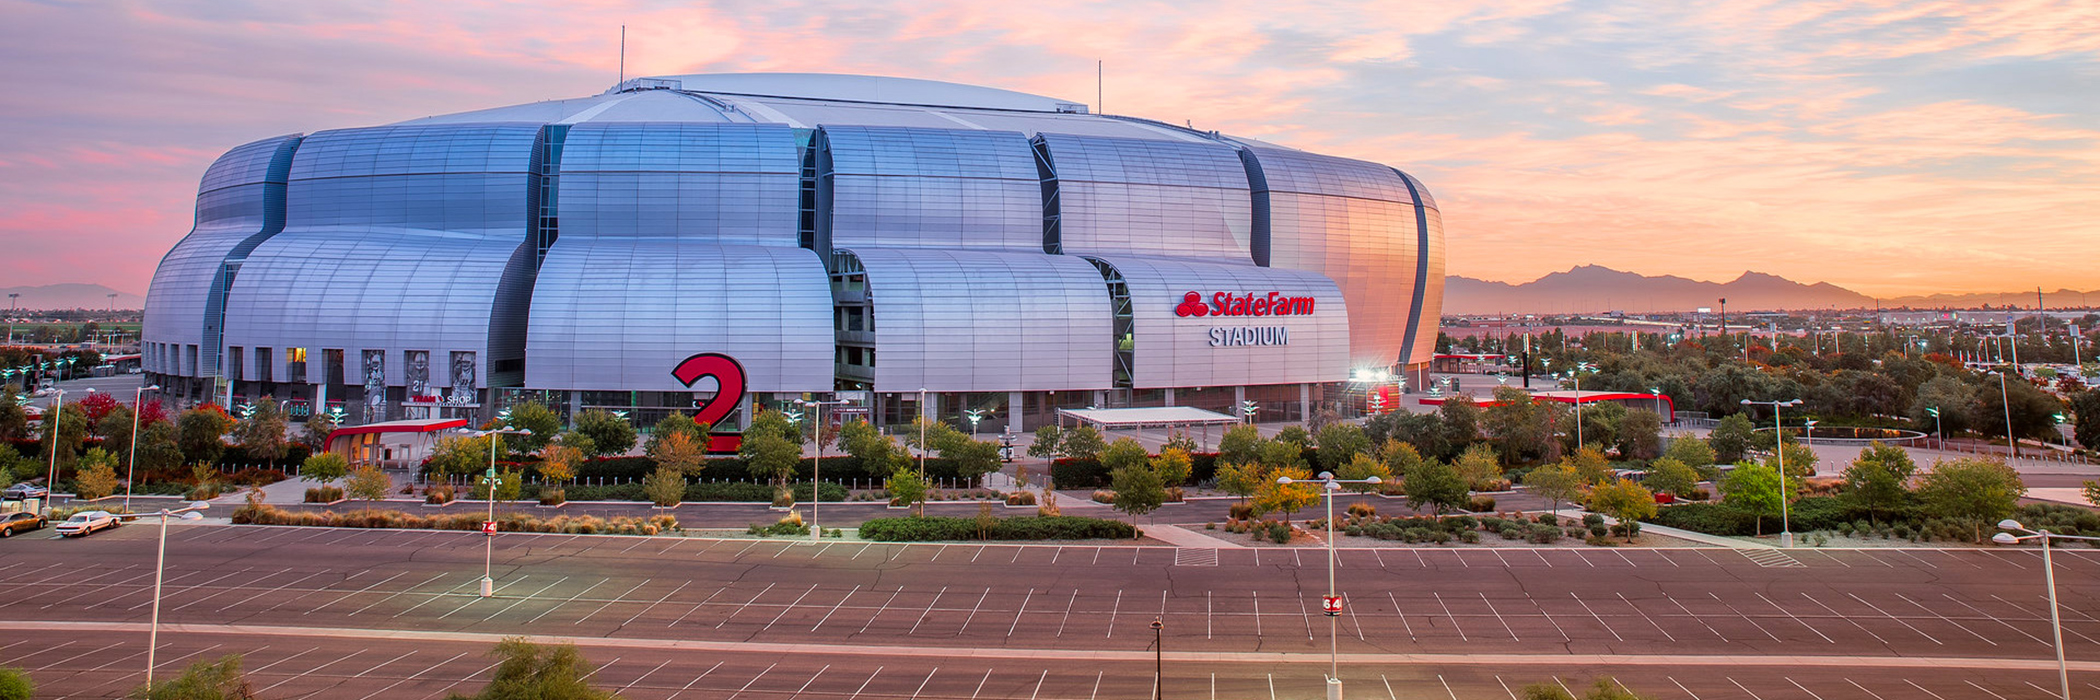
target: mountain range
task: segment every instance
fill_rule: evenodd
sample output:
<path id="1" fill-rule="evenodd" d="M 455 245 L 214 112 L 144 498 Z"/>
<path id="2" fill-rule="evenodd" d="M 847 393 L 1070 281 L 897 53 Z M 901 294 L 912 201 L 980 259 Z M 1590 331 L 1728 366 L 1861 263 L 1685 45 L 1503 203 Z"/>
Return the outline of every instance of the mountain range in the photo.
<path id="1" fill-rule="evenodd" d="M 1456 276 L 1446 277 L 1443 313 L 1449 315 L 1522 313 L 1541 314 L 1592 313 L 1619 311 L 1634 313 L 1689 311 L 1702 307 L 1718 308 L 1725 297 L 1728 309 L 1747 311 L 1872 309 L 1876 308 L 1975 308 L 1984 305 L 2034 308 L 2036 295 L 2026 292 L 1909 296 L 1878 299 L 1825 282 L 1805 284 L 1768 274 L 1748 271 L 1730 282 L 1718 283 L 1673 276 L 1647 276 L 1594 265 L 1586 265 L 1546 275 L 1529 283 L 1513 284 Z M 2100 291 L 2059 290 L 2044 297 L 2050 308 L 2083 307 L 2100 300 Z"/>
<path id="2" fill-rule="evenodd" d="M 125 293 L 99 284 L 73 283 L 60 283 L 37 286 L 0 287 L 0 299 L 6 295 L 19 294 L 18 298 L 13 298 L 14 308 L 33 310 L 109 309 L 112 301 L 108 295 L 116 293 L 115 308 L 136 310 L 143 308 L 145 298 L 136 294 Z"/>

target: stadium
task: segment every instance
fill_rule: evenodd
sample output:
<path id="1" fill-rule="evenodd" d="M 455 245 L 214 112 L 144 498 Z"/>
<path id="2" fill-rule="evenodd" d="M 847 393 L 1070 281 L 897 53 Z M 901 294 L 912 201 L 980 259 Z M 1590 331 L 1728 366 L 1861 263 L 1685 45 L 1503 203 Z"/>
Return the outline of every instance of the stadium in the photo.
<path id="1" fill-rule="evenodd" d="M 1436 338 L 1445 264 L 1440 212 L 1425 186 L 1396 168 L 1133 117 L 1091 114 L 1088 105 L 990 88 L 899 78 L 805 74 L 726 74 L 635 78 L 597 95 L 260 140 L 227 151 L 201 178 L 194 229 L 163 257 L 150 286 L 142 341 L 147 379 L 183 402 L 284 400 L 295 417 L 325 410 L 354 422 L 485 417 L 519 400 L 539 400 L 566 412 L 599 407 L 633 412 L 640 422 L 676 409 L 740 424 L 757 408 L 814 398 L 846 402 L 827 411 L 893 424 L 923 411 L 955 422 L 979 416 L 1001 431 L 1057 422 L 1057 408 L 1190 406 L 1237 416 L 1249 405 L 1261 420 L 1297 420 L 1325 407 L 1348 413 L 1385 401 L 1395 378 L 1426 373 Z"/>

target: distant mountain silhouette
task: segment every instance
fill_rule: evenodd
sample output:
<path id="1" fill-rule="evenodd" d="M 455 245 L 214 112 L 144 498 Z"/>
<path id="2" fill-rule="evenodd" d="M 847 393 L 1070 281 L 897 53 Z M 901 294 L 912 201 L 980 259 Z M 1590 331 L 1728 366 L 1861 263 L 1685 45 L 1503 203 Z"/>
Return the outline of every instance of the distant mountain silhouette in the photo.
<path id="1" fill-rule="evenodd" d="M 1993 307 L 2014 306 L 2023 309 L 2033 309 L 2037 302 L 2034 291 L 2022 292 L 1954 294 L 1915 295 L 1883 300 L 1883 306 L 1887 308 L 1938 309 L 1974 309 L 1987 304 Z M 2045 293 L 2041 301 L 2045 310 L 2090 309 L 2100 302 L 2100 290 L 2082 292 L 2068 289 Z"/>
<path id="2" fill-rule="evenodd" d="M 1651 277 L 1589 264 L 1564 272 L 1554 272 L 1531 282 L 1515 285 L 1456 276 L 1447 277 L 1443 313 L 1452 315 L 1510 313 L 1558 314 L 1621 311 L 1632 313 L 1690 311 L 1700 307 L 1720 307 L 1719 299 L 1726 298 L 1730 311 L 1873 308 L 1874 298 L 1826 283 L 1807 285 L 1764 273 L 1748 272 L 1727 283 L 1704 282 L 1675 276 Z"/>
<path id="3" fill-rule="evenodd" d="M 20 294 L 19 298 L 13 300 L 17 309 L 32 310 L 109 309 L 112 300 L 107 295 L 117 293 L 115 304 L 116 309 L 142 309 L 144 300 L 140 295 L 126 293 L 98 284 L 62 283 L 41 286 L 25 286 L 0 288 L 0 302 L 8 301 L 6 294 Z"/>

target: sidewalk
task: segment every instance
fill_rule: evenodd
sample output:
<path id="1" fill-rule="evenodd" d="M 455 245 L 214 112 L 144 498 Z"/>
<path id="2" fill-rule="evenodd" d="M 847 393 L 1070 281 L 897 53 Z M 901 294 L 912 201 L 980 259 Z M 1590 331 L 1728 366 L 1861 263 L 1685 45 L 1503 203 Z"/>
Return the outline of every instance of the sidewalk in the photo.
<path id="1" fill-rule="evenodd" d="M 1775 549 L 1774 545 L 1706 534 L 1647 523 L 1640 523 L 1640 532 L 1661 535 L 1719 547 L 1738 549 Z M 1574 509 L 1562 509 L 1554 512 L 1560 516 L 1579 520 L 1592 513 L 1586 510 Z M 1610 516 L 1602 516 L 1607 525 L 1617 526 L 1618 521 Z"/>
<path id="2" fill-rule="evenodd" d="M 1214 537 L 1175 525 L 1159 524 L 1148 524 L 1142 528 L 1146 536 L 1163 541 L 1176 547 L 1208 549 L 1221 548 L 1247 548 L 1244 544 Z"/>

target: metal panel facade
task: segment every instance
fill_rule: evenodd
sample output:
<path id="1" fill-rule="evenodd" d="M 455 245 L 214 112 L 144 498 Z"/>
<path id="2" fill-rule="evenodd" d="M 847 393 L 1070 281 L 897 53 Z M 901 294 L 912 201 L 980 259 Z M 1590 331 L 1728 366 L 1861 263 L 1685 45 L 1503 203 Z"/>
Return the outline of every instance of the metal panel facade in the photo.
<path id="1" fill-rule="evenodd" d="M 505 266 L 525 240 L 526 191 L 531 147 L 539 127 L 531 123 L 433 126 L 402 126 L 322 132 L 306 138 L 293 162 L 288 190 L 286 228 L 249 255 L 228 297 L 226 346 L 386 351 L 386 384 L 406 385 L 404 352 L 417 351 L 448 358 L 452 352 L 473 352 L 486 359 L 492 304 Z M 475 369 L 477 385 L 486 381 L 486 361 Z"/>
<path id="2" fill-rule="evenodd" d="M 1199 260 L 1128 256 L 1088 256 L 1110 264 L 1127 281 L 1132 303 L 1134 345 L 1133 378 L 1135 388 L 1194 387 L 1329 382 L 1348 377 L 1349 307 L 1340 288 L 1319 273 Z M 1266 301 L 1272 291 L 1280 298 L 1312 298 L 1311 313 L 1223 315 L 1180 315 L 1177 310 L 1192 292 L 1207 306 L 1219 292 L 1234 296 L 1253 295 Z"/>
<path id="3" fill-rule="evenodd" d="M 1337 282 L 1350 302 L 1349 311 L 1351 369 L 1385 369 L 1404 359 L 1417 278 L 1418 222 L 1415 202 L 1407 183 L 1392 168 L 1372 163 L 1278 148 L 1250 147 L 1268 188 L 1254 193 L 1267 201 L 1269 212 L 1269 263 L 1272 267 L 1318 272 Z M 1433 350 L 1435 335 L 1433 322 L 1428 337 Z M 1428 353 L 1415 358 L 1427 362 Z"/>
<path id="4" fill-rule="evenodd" d="M 281 166 L 271 180 L 272 163 L 289 156 L 300 140 L 295 135 L 255 141 L 235 148 L 219 158 L 206 172 L 200 184 L 194 229 L 163 257 L 148 290 L 142 340 L 154 349 L 145 353 L 145 369 L 162 374 L 196 376 L 212 374 L 217 362 L 219 329 L 208 326 L 222 322 L 223 299 L 217 294 L 222 266 L 227 257 L 276 233 L 282 222 L 282 189 L 285 173 Z M 195 344 L 203 348 L 199 364 L 204 370 L 178 363 L 178 353 L 161 348 Z"/>
<path id="5" fill-rule="evenodd" d="M 876 353 L 873 385 L 882 391 L 1031 391 L 1097 389 L 1111 387 L 1111 307 L 1104 283 L 1094 267 L 1079 257 L 1010 252 L 871 248 L 852 248 L 866 270 L 868 295 L 875 309 L 873 318 Z"/>
<path id="6" fill-rule="evenodd" d="M 562 239 L 578 237 L 675 237 L 695 243 L 796 246 L 800 152 L 793 129 L 771 124 L 657 123 L 583 123 L 570 128 L 560 165 L 559 210 Z"/>
<path id="7" fill-rule="evenodd" d="M 748 390 L 764 392 L 817 392 L 830 390 L 832 369 L 831 295 L 823 265 L 814 252 L 796 247 L 693 244 L 674 238 L 574 239 L 564 236 L 549 252 L 535 288 L 527 345 L 526 386 L 548 389 L 687 391 L 670 373 L 678 361 L 696 353 L 717 352 L 736 358 L 746 369 Z"/>
<path id="8" fill-rule="evenodd" d="M 1039 180 L 1028 139 L 1018 132 L 880 127 L 825 127 L 830 159 L 831 242 L 836 248 L 881 247 L 923 247 L 1041 251 L 1042 239 Z"/>
<path id="9" fill-rule="evenodd" d="M 1067 254 L 1154 255 L 1232 260 L 1251 263 L 1250 242 L 1252 223 L 1247 175 L 1234 147 L 1219 143 L 1091 137 L 1044 133 L 1040 137 L 1054 166 L 1059 190 L 1062 251 Z"/>

